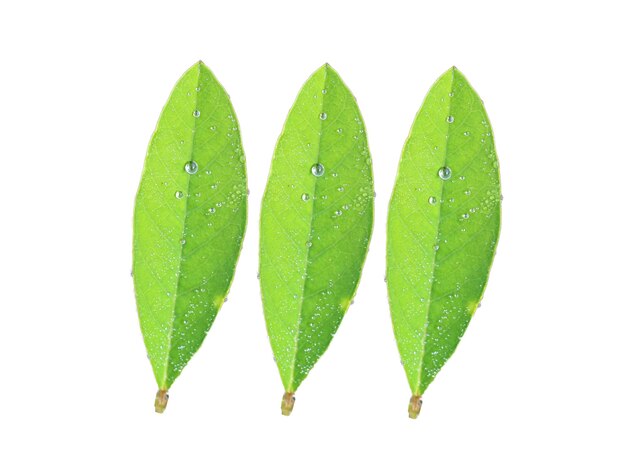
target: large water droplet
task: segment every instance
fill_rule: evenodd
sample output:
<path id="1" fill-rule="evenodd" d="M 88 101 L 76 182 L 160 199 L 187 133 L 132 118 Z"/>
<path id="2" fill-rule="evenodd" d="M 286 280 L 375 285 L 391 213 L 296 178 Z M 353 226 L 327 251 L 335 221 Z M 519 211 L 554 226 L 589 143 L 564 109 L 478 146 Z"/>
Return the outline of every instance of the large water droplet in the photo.
<path id="1" fill-rule="evenodd" d="M 198 166 L 196 162 L 194 161 L 190 161 L 185 164 L 185 171 L 189 174 L 195 174 L 198 170 Z"/>
<path id="2" fill-rule="evenodd" d="M 436 197 L 432 196 L 428 199 L 429 204 L 433 205 L 436 204 L 437 200 Z"/>
<path id="3" fill-rule="evenodd" d="M 196 118 L 200 116 L 200 111 L 196 109 L 193 113 L 193 116 L 196 117 Z"/>
<path id="4" fill-rule="evenodd" d="M 454 121 L 454 116 L 451 115 L 447 117 L 446 120 L 449 123 L 453 123 Z"/>
<path id="5" fill-rule="evenodd" d="M 320 121 L 321 120 L 326 120 L 327 118 L 327 114 L 323 112 L 319 114 Z"/>
<path id="6" fill-rule="evenodd" d="M 452 173 L 451 169 L 448 167 L 443 167 L 439 169 L 438 172 L 439 177 L 443 180 L 447 180 L 451 177 Z"/>
<path id="7" fill-rule="evenodd" d="M 301 197 L 302 200 L 304 201 L 308 201 L 310 198 L 309 194 L 305 193 L 303 193 Z"/>
<path id="8" fill-rule="evenodd" d="M 181 199 L 184 195 L 182 191 L 177 191 L 175 192 L 175 196 L 177 199 Z"/>
<path id="9" fill-rule="evenodd" d="M 323 175 L 325 170 L 324 167 L 321 163 L 315 163 L 311 168 L 311 172 L 314 176 L 318 177 Z"/>

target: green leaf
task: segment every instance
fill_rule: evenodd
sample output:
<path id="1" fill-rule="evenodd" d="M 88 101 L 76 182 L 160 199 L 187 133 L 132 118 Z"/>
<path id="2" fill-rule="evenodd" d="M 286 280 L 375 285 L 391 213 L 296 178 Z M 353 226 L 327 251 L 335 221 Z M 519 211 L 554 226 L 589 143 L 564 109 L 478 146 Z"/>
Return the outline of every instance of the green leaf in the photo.
<path id="1" fill-rule="evenodd" d="M 394 330 L 401 357 L 413 395 L 409 408 L 411 417 L 417 416 L 423 393 L 455 349 L 483 295 L 499 235 L 501 195 L 498 164 L 490 125 L 481 100 L 462 74 L 455 67 L 439 78 L 430 91 L 416 117 L 402 154 L 395 186 L 389 206 L 387 233 L 387 279 L 389 300 Z"/>
<path id="2" fill-rule="evenodd" d="M 136 200 L 134 218 L 133 273 L 137 305 L 142 332 L 159 390 L 155 404 L 157 411 L 162 412 L 167 402 L 167 391 L 203 341 L 225 299 L 232 280 L 246 226 L 247 190 L 245 163 L 237 121 L 228 95 L 212 73 L 201 61 L 185 72 L 176 85 L 162 112 L 150 143 Z"/>
<path id="3" fill-rule="evenodd" d="M 267 328 L 275 358 L 286 393 L 283 400 L 283 414 L 289 414 L 293 405 L 293 394 L 328 346 L 354 296 L 368 247 L 373 223 L 373 184 L 370 158 L 364 126 L 356 101 L 335 70 L 327 64 L 315 72 L 303 86 L 289 114 L 277 144 L 262 205 L 260 229 L 260 281 Z"/>

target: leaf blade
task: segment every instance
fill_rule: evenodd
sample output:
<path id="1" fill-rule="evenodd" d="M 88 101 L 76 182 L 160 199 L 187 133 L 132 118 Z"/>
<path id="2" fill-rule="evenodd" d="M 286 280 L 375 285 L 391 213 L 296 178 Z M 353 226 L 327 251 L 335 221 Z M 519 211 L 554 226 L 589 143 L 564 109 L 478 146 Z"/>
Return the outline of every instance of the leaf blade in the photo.
<path id="1" fill-rule="evenodd" d="M 389 208 L 387 231 L 387 286 L 394 333 L 413 396 L 419 398 L 454 351 L 483 295 L 498 239 L 500 226 L 500 180 L 491 127 L 480 98 L 457 68 L 452 68 L 438 79 L 429 92 L 415 120 L 404 148 Z M 419 411 L 417 400 L 412 400 L 413 411 Z"/>
<path id="2" fill-rule="evenodd" d="M 285 390 L 292 395 L 327 348 L 355 293 L 369 243 L 373 220 L 373 187 L 370 158 L 362 119 L 354 98 L 336 72 L 326 64 L 310 77 L 301 90 L 288 116 L 277 144 L 262 204 L 259 271 L 266 323 L 272 347 Z M 346 247 L 347 238 L 354 241 Z"/>
<path id="3" fill-rule="evenodd" d="M 159 390 L 167 390 L 202 343 L 224 300 L 231 283 L 246 226 L 247 202 L 245 162 L 236 119 L 229 97 L 210 70 L 201 61 L 186 71 L 174 88 L 162 112 L 149 146 L 135 205 L 133 251 L 133 274 L 140 324 Z"/>

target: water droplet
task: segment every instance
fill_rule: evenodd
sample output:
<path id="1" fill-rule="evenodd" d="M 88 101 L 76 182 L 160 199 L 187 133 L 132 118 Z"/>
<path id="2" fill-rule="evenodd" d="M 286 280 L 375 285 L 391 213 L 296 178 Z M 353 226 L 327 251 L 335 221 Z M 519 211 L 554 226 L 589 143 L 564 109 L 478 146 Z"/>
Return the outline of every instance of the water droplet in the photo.
<path id="1" fill-rule="evenodd" d="M 470 191 L 469 189 L 465 191 L 464 194 L 468 196 L 471 195 L 471 189 Z"/>
<path id="2" fill-rule="evenodd" d="M 462 214 L 462 218 L 464 219 L 468 219 L 469 218 L 469 214 L 465 213 L 466 214 Z"/>
<path id="3" fill-rule="evenodd" d="M 175 196 L 177 199 L 181 199 L 184 195 L 182 191 L 177 191 L 175 192 Z"/>
<path id="4" fill-rule="evenodd" d="M 439 169 L 438 172 L 439 177 L 443 180 L 447 180 L 451 177 L 452 173 L 451 169 L 448 167 L 443 167 Z"/>
<path id="5" fill-rule="evenodd" d="M 342 211 L 340 210 L 336 210 L 335 213 L 336 216 L 340 216 L 342 215 Z"/>
<path id="6" fill-rule="evenodd" d="M 343 192 L 345 188 L 342 186 L 340 186 L 336 189 L 340 192 Z"/>
<path id="7" fill-rule="evenodd" d="M 306 244 L 306 246 L 310 248 L 312 246 L 312 242 L 311 241 L 307 241 Z"/>
<path id="8" fill-rule="evenodd" d="M 212 207 L 208 209 L 208 212 L 211 214 L 215 213 L 216 209 Z"/>
<path id="9" fill-rule="evenodd" d="M 466 131 L 462 134 L 465 136 L 469 136 L 470 134 L 470 132 L 468 131 Z"/>
<path id="10" fill-rule="evenodd" d="M 321 90 L 322 94 L 327 94 L 327 89 L 323 89 Z"/>
<path id="11" fill-rule="evenodd" d="M 198 170 L 198 166 L 196 162 L 194 161 L 190 161 L 185 164 L 185 171 L 189 174 L 195 174 Z"/>
<path id="12" fill-rule="evenodd" d="M 197 92 L 201 90 L 201 88 L 200 87 L 196 87 L 196 89 L 195 89 Z"/>
<path id="13" fill-rule="evenodd" d="M 327 118 L 327 114 L 323 112 L 319 114 L 320 121 L 321 120 L 326 120 Z"/>
<path id="14" fill-rule="evenodd" d="M 342 134 L 343 130 L 342 128 L 338 128 L 337 131 L 338 134 Z"/>
<path id="15" fill-rule="evenodd" d="M 446 120 L 449 123 L 453 123 L 454 121 L 454 116 L 451 115 L 447 117 Z"/>
<path id="16" fill-rule="evenodd" d="M 434 196 L 430 196 L 428 200 L 429 204 L 433 205 L 436 204 L 437 200 Z"/>
<path id="17" fill-rule="evenodd" d="M 301 197 L 302 200 L 304 201 L 308 201 L 310 198 L 309 194 L 305 193 L 303 193 Z"/>
<path id="18" fill-rule="evenodd" d="M 197 118 L 200 116 L 200 111 L 196 109 L 193 113 L 193 116 Z"/>
<path id="19" fill-rule="evenodd" d="M 316 163 L 311 167 L 311 171 L 314 176 L 318 177 L 323 175 L 325 170 L 323 165 L 320 163 Z"/>
<path id="20" fill-rule="evenodd" d="M 183 245 L 187 242 L 186 241 L 185 239 L 181 239 L 180 242 L 181 245 Z"/>
<path id="21" fill-rule="evenodd" d="M 439 245 L 435 244 L 433 247 L 434 251 L 438 251 L 439 249 Z"/>

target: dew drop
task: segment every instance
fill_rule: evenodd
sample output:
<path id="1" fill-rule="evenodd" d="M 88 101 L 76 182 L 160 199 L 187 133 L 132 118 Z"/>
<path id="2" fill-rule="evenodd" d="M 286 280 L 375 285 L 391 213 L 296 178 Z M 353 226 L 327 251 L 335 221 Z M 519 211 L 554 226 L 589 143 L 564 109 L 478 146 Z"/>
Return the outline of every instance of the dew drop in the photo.
<path id="1" fill-rule="evenodd" d="M 184 195 L 182 191 L 177 191 L 175 192 L 175 196 L 177 199 L 181 199 Z"/>
<path id="2" fill-rule="evenodd" d="M 429 204 L 433 205 L 436 204 L 437 200 L 436 197 L 432 196 L 428 199 Z"/>
<path id="3" fill-rule="evenodd" d="M 342 186 L 340 186 L 336 189 L 340 192 L 343 192 L 344 191 L 344 187 Z"/>
<path id="4" fill-rule="evenodd" d="M 196 109 L 193 113 L 193 116 L 197 118 L 200 116 L 200 111 Z"/>
<path id="5" fill-rule="evenodd" d="M 448 167 L 443 167 L 439 169 L 438 172 L 439 177 L 443 180 L 447 180 L 451 177 L 452 173 L 451 169 Z"/>
<path id="6" fill-rule="evenodd" d="M 468 219 L 469 218 L 469 214 L 465 213 L 466 214 L 462 214 L 462 218 L 464 219 Z"/>
<path id="7" fill-rule="evenodd" d="M 438 251 L 439 249 L 439 245 L 435 244 L 433 247 L 434 251 Z"/>
<path id="8" fill-rule="evenodd" d="M 469 136 L 470 134 L 470 132 L 468 131 L 466 131 L 462 134 L 465 136 Z"/>
<path id="9" fill-rule="evenodd" d="M 181 239 L 180 242 L 181 246 L 182 245 L 186 244 L 186 240 L 185 239 Z"/>
<path id="10" fill-rule="evenodd" d="M 321 163 L 315 163 L 311 168 L 311 172 L 314 176 L 318 177 L 323 175 L 325 170 L 324 167 Z"/>
<path id="11" fill-rule="evenodd" d="M 337 131 L 338 134 L 342 134 L 343 130 L 342 128 L 338 128 Z"/>
<path id="12" fill-rule="evenodd" d="M 446 120 L 449 123 L 453 123 L 454 121 L 454 116 L 451 115 L 447 117 Z"/>
<path id="13" fill-rule="evenodd" d="M 323 89 L 321 90 L 322 94 L 327 94 L 327 89 Z"/>
<path id="14" fill-rule="evenodd" d="M 310 198 L 309 194 L 305 193 L 303 193 L 301 197 L 302 200 L 304 201 L 308 201 Z"/>
<path id="15" fill-rule="evenodd" d="M 195 174 L 198 170 L 198 166 L 196 162 L 194 161 L 190 161 L 185 164 L 185 171 L 189 174 Z"/>
<path id="16" fill-rule="evenodd" d="M 212 207 L 208 209 L 208 212 L 211 214 L 215 213 L 216 209 L 213 207 Z"/>
<path id="17" fill-rule="evenodd" d="M 340 216 L 342 215 L 342 211 L 340 210 L 336 210 L 335 213 L 336 216 Z"/>
<path id="18" fill-rule="evenodd" d="M 327 114 L 323 112 L 319 114 L 320 121 L 321 120 L 326 120 L 327 118 Z"/>

